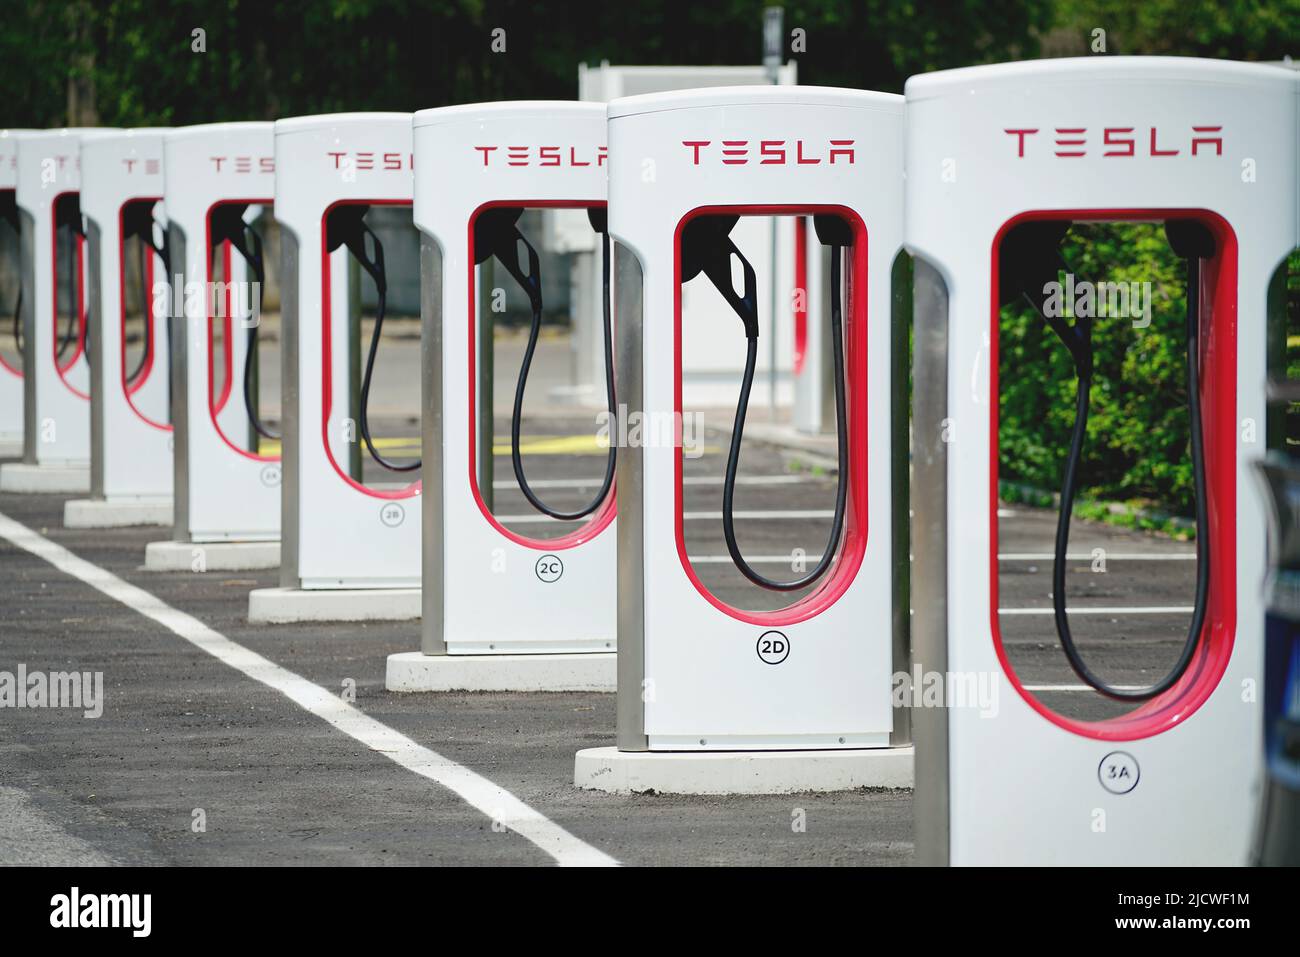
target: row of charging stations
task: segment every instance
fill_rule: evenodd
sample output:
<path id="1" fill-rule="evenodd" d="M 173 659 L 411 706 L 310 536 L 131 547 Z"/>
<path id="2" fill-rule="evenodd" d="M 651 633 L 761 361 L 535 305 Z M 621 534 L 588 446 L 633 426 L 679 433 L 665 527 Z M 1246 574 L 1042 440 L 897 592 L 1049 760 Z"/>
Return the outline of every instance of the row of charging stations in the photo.
<path id="1" fill-rule="evenodd" d="M 16 205 L 24 250 L 25 465 L 81 467 L 109 436 L 130 435 L 106 411 L 119 401 L 146 427 L 125 448 L 172 446 L 175 541 L 149 546 L 149 567 L 282 567 L 281 598 L 362 592 L 384 604 L 421 581 L 422 652 L 389 659 L 389 688 L 602 688 L 617 661 L 617 747 L 578 753 L 575 782 L 615 790 L 757 790 L 909 785 L 915 760 L 918 855 L 927 862 L 1233 862 L 1246 859 L 1252 792 L 1261 779 L 1263 612 L 1252 596 L 1265 571 L 1264 503 L 1243 492 L 1266 410 L 1268 287 L 1299 235 L 1296 77 L 1273 68 L 1188 60 L 1114 58 L 980 67 L 913 78 L 904 96 L 800 87 L 722 89 L 630 97 L 609 104 L 512 103 L 198 127 L 162 133 L 18 136 Z M 1060 250 L 1070 230 L 1114 222 L 1156 224 L 1185 265 L 1187 310 L 1165 333 L 1185 337 L 1197 523 L 1197 589 L 1182 653 L 1171 671 L 1145 688 L 1118 687 L 1099 678 L 1072 637 L 1067 599 L 1070 516 L 1087 419 L 1094 332 L 1090 317 L 1050 315 L 1040 298 L 1068 265 Z M 1084 720 L 1057 709 L 1015 671 L 1002 636 L 998 534 L 998 375 L 1042 375 L 1032 366 L 1009 372 L 998 352 L 1000 309 L 1022 298 L 1034 306 L 1076 368 L 1076 413 L 1054 559 L 1053 638 L 1091 692 L 1131 706 L 1117 717 Z M 793 581 L 761 574 L 736 542 L 734 493 L 768 297 L 745 230 L 759 216 L 790 225 L 807 290 L 802 340 L 822 379 L 808 386 L 837 429 L 836 505 L 823 556 Z M 611 415 L 672 425 L 610 449 L 605 480 L 584 510 L 558 512 L 528 482 L 521 453 L 522 408 L 543 311 L 541 262 L 524 213 L 537 209 L 585 212 L 601 250 L 606 387 Z M 400 473 L 372 439 L 349 372 L 360 359 L 353 262 L 378 292 L 381 327 L 388 277 L 371 210 L 409 206 L 421 239 L 423 418 L 419 481 L 367 482 L 353 455 L 359 442 L 381 468 Z M 710 591 L 685 548 L 683 354 L 689 284 L 719 298 L 746 357 L 721 489 L 729 559 L 750 584 L 791 600 L 764 612 L 739 607 Z M 521 290 L 533 315 L 511 414 L 511 459 L 518 487 L 537 514 L 566 524 L 557 538 L 510 530 L 491 506 L 494 420 L 484 413 L 492 337 L 482 303 L 506 281 Z M 170 347 L 170 421 L 125 362 L 124 248 L 133 238 L 141 268 L 171 272 L 170 323 L 144 322 L 148 354 Z M 282 434 L 263 420 L 257 382 L 260 290 L 268 277 L 260 227 L 273 207 L 282 227 Z M 894 682 L 912 666 L 950 681 L 986 675 L 997 687 L 1001 709 L 898 706 Z M 915 258 L 914 589 L 909 622 L 906 323 L 898 262 L 904 249 Z M 162 152 L 163 190 L 106 171 Z M 86 306 L 91 314 L 93 370 L 85 368 Z M 94 188 L 83 232 L 77 191 Z M 89 384 L 96 414 L 77 418 Z M 376 327 L 367 355 L 367 381 L 381 337 Z M 265 611 L 263 621 L 315 615 Z M 79 181 L 87 155 L 98 170 Z"/>

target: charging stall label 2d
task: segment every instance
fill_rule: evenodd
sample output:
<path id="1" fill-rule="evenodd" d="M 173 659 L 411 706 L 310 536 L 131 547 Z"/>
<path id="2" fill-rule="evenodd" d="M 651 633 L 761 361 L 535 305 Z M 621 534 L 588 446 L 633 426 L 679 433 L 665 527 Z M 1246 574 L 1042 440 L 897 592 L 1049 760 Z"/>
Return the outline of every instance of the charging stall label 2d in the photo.
<path id="1" fill-rule="evenodd" d="M 758 657 L 767 664 L 774 665 L 782 663 L 788 657 L 790 650 L 789 640 L 785 634 L 776 630 L 765 631 L 759 638 L 756 647 Z"/>

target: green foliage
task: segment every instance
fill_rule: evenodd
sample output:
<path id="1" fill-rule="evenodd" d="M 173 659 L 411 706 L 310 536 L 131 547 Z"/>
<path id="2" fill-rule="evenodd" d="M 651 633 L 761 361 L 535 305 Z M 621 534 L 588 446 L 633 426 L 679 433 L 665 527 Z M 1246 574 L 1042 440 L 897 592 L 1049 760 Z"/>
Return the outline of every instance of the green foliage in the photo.
<path id="1" fill-rule="evenodd" d="M 540 2 L 533 0 L 278 0 L 9 0 L 0 47 L 0 82 L 9 95 L 4 126 L 61 126 L 73 119 L 115 126 L 169 125 L 358 110 L 412 110 L 455 103 L 517 98 L 574 98 L 579 64 L 754 64 L 760 62 L 763 0 L 688 3 L 651 0 Z M 906 76 L 926 70 L 1037 55 L 1037 36 L 1051 25 L 1049 0 L 1013 0 L 995 5 L 963 0 L 941 4 L 906 0 L 805 0 L 784 5 L 786 30 L 805 30 L 807 51 L 795 54 L 801 82 L 901 92 Z M 80 72 L 93 90 L 95 115 L 68 117 L 68 79 Z M 191 52 L 194 29 L 205 30 L 206 52 Z M 506 52 L 492 52 L 492 33 L 505 30 Z"/>
<path id="2" fill-rule="evenodd" d="M 1151 224 L 1093 223 L 1073 226 L 1061 251 L 1076 281 L 1151 283 L 1150 326 L 1137 328 L 1132 318 L 1107 316 L 1094 319 L 1094 374 L 1086 447 L 1080 470 L 1082 492 L 1092 498 L 1154 501 L 1179 514 L 1191 514 L 1194 498 L 1190 456 L 1186 380 L 1185 276 L 1182 263 L 1169 248 L 1161 227 Z M 1004 478 L 1051 490 L 1059 487 L 1075 409 L 1075 370 L 1067 350 L 1041 317 L 1026 304 L 1003 308 L 999 330 L 1000 472 Z"/>

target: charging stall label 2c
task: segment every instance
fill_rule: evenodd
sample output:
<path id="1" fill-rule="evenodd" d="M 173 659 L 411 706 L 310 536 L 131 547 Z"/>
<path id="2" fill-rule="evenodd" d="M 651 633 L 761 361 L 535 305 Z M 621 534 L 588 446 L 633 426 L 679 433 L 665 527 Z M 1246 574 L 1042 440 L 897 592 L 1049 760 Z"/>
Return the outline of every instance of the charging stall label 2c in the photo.
<path id="1" fill-rule="evenodd" d="M 542 582 L 551 583 L 559 580 L 563 573 L 563 564 L 559 557 L 553 554 L 547 554 L 540 557 L 537 562 L 535 568 L 537 576 Z"/>

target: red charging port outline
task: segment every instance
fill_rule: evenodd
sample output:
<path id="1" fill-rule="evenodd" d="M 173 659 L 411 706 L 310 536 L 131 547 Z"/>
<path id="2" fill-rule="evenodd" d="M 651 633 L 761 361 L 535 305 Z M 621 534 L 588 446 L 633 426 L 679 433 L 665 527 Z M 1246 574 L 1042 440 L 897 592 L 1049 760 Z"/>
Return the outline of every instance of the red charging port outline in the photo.
<path id="1" fill-rule="evenodd" d="M 161 201 L 162 197 L 138 197 L 127 200 L 119 209 L 118 224 L 118 244 L 119 252 L 118 269 L 120 309 L 121 369 L 121 379 L 124 395 L 128 405 L 138 418 L 150 426 L 164 432 L 172 432 L 171 424 L 157 422 L 146 416 L 134 403 L 133 396 L 149 379 L 155 363 L 155 350 L 146 344 L 147 356 L 145 364 L 134 383 L 127 382 L 126 303 L 125 265 L 126 259 L 124 220 L 127 207 L 133 203 Z M 146 340 L 150 341 L 154 338 L 155 326 L 152 291 L 154 272 L 154 251 L 142 242 L 141 252 L 145 265 L 144 287 L 141 291 Z"/>
<path id="2" fill-rule="evenodd" d="M 468 410 L 469 480 L 472 493 L 482 515 L 502 536 L 520 545 L 542 551 L 552 551 L 571 548 L 594 539 L 611 524 L 616 514 L 616 483 L 612 483 L 607 499 L 574 531 L 552 539 L 533 539 L 510 531 L 500 524 L 483 501 L 476 472 L 477 445 L 476 441 L 477 369 L 475 344 L 477 340 L 474 229 L 478 216 L 488 209 L 503 207 L 574 209 L 605 208 L 605 201 L 569 200 L 494 200 L 478 207 L 470 217 L 467 229 L 468 309 L 468 339 L 469 397 Z"/>
<path id="3" fill-rule="evenodd" d="M 1004 673 L 1026 703 L 1051 723 L 1081 736 L 1108 741 L 1135 740 L 1152 736 L 1177 726 L 1205 703 L 1226 671 L 1234 643 L 1236 615 L 1236 541 L 1237 267 L 1238 253 L 1235 232 L 1223 217 L 1204 209 L 1087 209 L 1024 212 L 1001 226 L 992 242 L 990 393 L 990 610 L 993 644 Z M 1202 342 L 1201 369 L 1210 371 L 1201 381 L 1209 524 L 1208 545 L 1214 556 L 1203 636 L 1192 663 L 1175 686 L 1126 714 L 1097 722 L 1069 719 L 1053 711 L 1024 688 L 1007 658 L 999 622 L 998 528 L 999 388 L 999 255 L 1003 237 L 1014 226 L 1027 221 L 1064 219 L 1080 222 L 1160 222 L 1191 219 L 1203 223 L 1213 233 L 1219 253 L 1202 267 Z"/>
<path id="4" fill-rule="evenodd" d="M 21 378 L 23 375 L 21 368 L 16 368 L 7 361 L 2 353 L 0 353 L 0 367 L 18 377 Z M 8 192 L 16 192 L 10 188 L 9 190 L 0 190 L 0 194 Z M 21 365 L 21 356 L 19 359 Z"/>
<path id="5" fill-rule="evenodd" d="M 795 267 L 795 284 L 796 300 L 793 312 L 794 332 L 793 372 L 796 376 L 802 373 L 806 358 L 807 342 L 808 293 L 807 280 L 807 218 L 800 216 L 795 219 L 794 259 Z"/>
<path id="6" fill-rule="evenodd" d="M 675 536 L 680 563 L 690 582 L 709 603 L 734 619 L 761 626 L 789 625 L 807 620 L 825 612 L 846 592 L 860 569 L 865 553 L 868 532 L 867 521 L 867 366 L 868 232 L 859 214 L 847 207 L 833 205 L 766 205 L 758 206 L 708 206 L 691 209 L 678 224 L 674 236 L 674 397 L 676 457 L 674 462 L 676 494 Z M 683 454 L 682 443 L 682 358 L 681 235 L 686 225 L 697 217 L 711 215 L 770 216 L 812 216 L 821 214 L 834 215 L 846 221 L 855 233 L 851 266 L 846 272 L 845 349 L 846 405 L 849 440 L 850 485 L 847 498 L 840 558 L 812 592 L 784 608 L 766 612 L 749 611 L 732 606 L 711 593 L 700 580 L 688 558 L 684 538 Z"/>
<path id="7" fill-rule="evenodd" d="M 84 237 L 75 235 L 75 262 L 69 265 L 75 272 L 76 301 L 69 306 L 75 310 L 78 327 L 77 344 L 73 353 L 66 363 L 60 364 L 59 357 L 58 306 L 58 236 L 57 223 L 55 219 L 51 239 L 51 264 L 53 288 L 52 303 L 53 338 L 52 351 L 56 371 L 61 381 L 73 394 L 82 399 L 89 400 L 91 395 L 71 385 L 65 375 L 84 354 L 86 330 L 84 266 Z M 51 218 L 55 217 L 58 200 L 66 195 L 77 195 L 77 191 L 69 191 L 55 195 L 51 203 Z"/>
<path id="8" fill-rule="evenodd" d="M 332 406 L 332 339 L 331 258 L 327 246 L 328 239 L 326 225 L 329 215 L 338 206 L 373 206 L 412 207 L 412 200 L 348 200 L 334 202 L 323 212 L 320 225 L 321 245 L 321 272 L 322 280 L 321 297 L 322 373 L 323 387 L 321 436 L 326 456 L 337 475 L 353 488 L 374 498 L 393 500 L 410 498 L 420 494 L 422 483 L 418 480 L 403 489 L 387 490 L 375 490 L 354 479 L 339 468 L 329 441 L 329 419 Z"/>
<path id="9" fill-rule="evenodd" d="M 226 436 L 217 419 L 217 415 L 224 407 L 230 396 L 236 373 L 231 367 L 233 356 L 231 310 L 232 301 L 229 292 L 232 255 L 230 243 L 223 243 L 223 268 L 227 291 L 223 324 L 223 352 L 225 363 L 225 380 L 219 400 L 212 394 L 215 381 L 215 365 L 211 339 L 215 317 L 209 316 L 210 298 L 206 291 L 203 296 L 204 314 L 208 321 L 208 390 L 210 419 L 217 434 L 228 447 L 242 456 L 256 461 L 269 462 L 280 462 L 280 455 L 265 455 L 251 452 L 238 446 Z M 247 199 L 224 199 L 213 204 L 205 216 L 205 232 L 204 251 L 206 282 L 205 290 L 210 290 L 213 284 L 211 218 L 213 211 L 220 206 L 238 204 L 271 206 L 274 200 L 268 198 L 251 198 Z"/>

